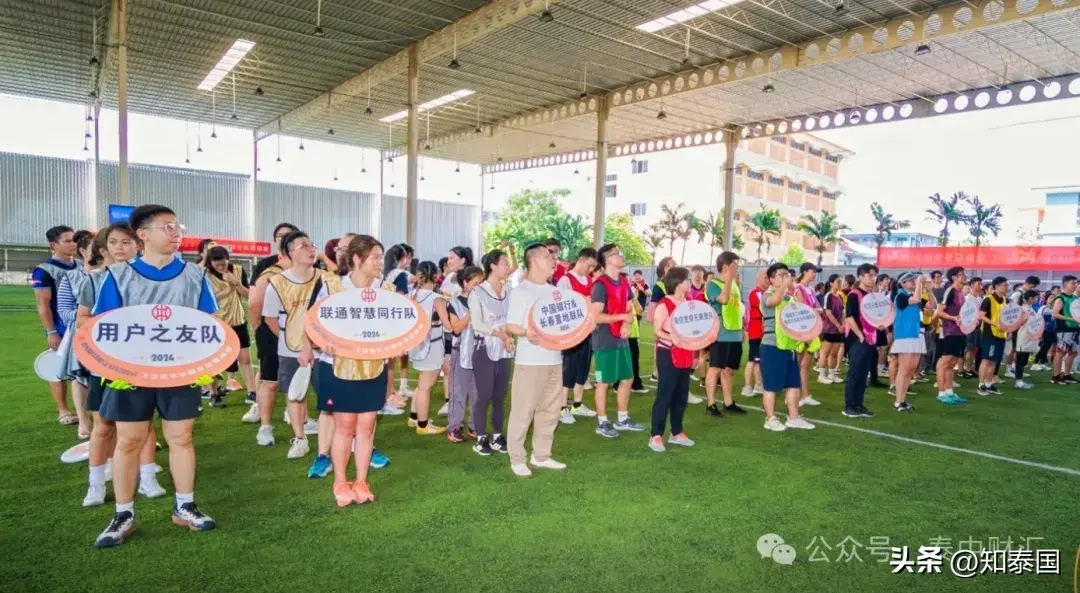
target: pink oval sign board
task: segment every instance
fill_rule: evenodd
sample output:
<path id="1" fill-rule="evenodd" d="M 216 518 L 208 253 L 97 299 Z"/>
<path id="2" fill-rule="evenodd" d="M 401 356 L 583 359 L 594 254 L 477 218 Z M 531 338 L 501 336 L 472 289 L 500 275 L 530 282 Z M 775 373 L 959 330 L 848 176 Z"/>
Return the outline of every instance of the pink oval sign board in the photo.
<path id="1" fill-rule="evenodd" d="M 677 306 L 669 317 L 670 323 L 670 330 L 673 335 L 675 343 L 681 348 L 694 351 L 706 348 L 714 341 L 719 332 L 720 326 L 719 318 L 710 305 L 700 301 L 685 300 Z"/>
<path id="2" fill-rule="evenodd" d="M 979 320 L 978 316 L 980 304 L 977 298 L 969 297 L 965 301 L 960 310 L 958 315 L 959 319 L 958 325 L 960 329 L 965 335 L 973 332 L 979 326 Z"/>
<path id="3" fill-rule="evenodd" d="M 158 388 L 179 387 L 193 384 L 199 377 L 217 375 L 225 371 L 237 357 L 240 351 L 239 338 L 232 329 L 215 316 L 191 308 L 166 305 L 137 305 L 120 308 L 95 317 L 78 331 L 74 339 L 74 348 L 77 359 L 92 373 L 110 380 L 123 380 L 137 387 Z"/>
<path id="4" fill-rule="evenodd" d="M 1022 322 L 1023 313 L 1021 308 L 1017 303 L 1009 302 L 1001 309 L 999 322 L 1006 332 L 1012 332 L 1019 328 Z"/>
<path id="5" fill-rule="evenodd" d="M 312 342 L 320 348 L 332 348 L 336 356 L 357 360 L 381 360 L 403 355 L 427 338 L 430 327 L 430 317 L 416 302 L 398 293 L 377 288 L 364 288 L 338 292 L 317 302 L 307 313 L 305 327 Z"/>
<path id="6" fill-rule="evenodd" d="M 535 301 L 527 316 L 528 326 L 537 336 L 541 347 L 551 350 L 564 350 L 574 347 L 589 337 L 595 327 L 595 318 L 591 313 L 589 305 L 583 296 L 573 291 L 565 291 L 552 286 L 551 293 L 546 292 Z"/>
<path id="7" fill-rule="evenodd" d="M 809 342 L 820 335 L 823 325 L 821 317 L 809 306 L 800 302 L 792 302 L 783 307 L 777 317 L 785 332 L 793 338 L 802 342 Z"/>
<path id="8" fill-rule="evenodd" d="M 871 325 L 878 329 L 883 329 L 888 327 L 892 322 L 895 316 L 893 304 L 889 296 L 883 293 L 874 292 L 865 295 L 861 300 L 860 308 L 862 314 Z"/>
<path id="9" fill-rule="evenodd" d="M 1042 315 L 1038 314 L 1032 314 L 1024 325 L 1024 327 L 1028 334 L 1030 340 L 1038 340 L 1044 332 L 1045 328 L 1045 321 Z"/>

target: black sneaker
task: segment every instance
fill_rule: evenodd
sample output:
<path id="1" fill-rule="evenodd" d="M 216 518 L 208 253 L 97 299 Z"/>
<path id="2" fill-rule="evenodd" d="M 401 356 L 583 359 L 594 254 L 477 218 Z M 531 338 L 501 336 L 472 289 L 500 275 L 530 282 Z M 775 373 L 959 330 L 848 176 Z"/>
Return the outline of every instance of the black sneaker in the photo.
<path id="1" fill-rule="evenodd" d="M 490 445 L 488 437 L 485 435 L 477 437 L 477 442 L 472 449 L 478 454 L 482 456 L 492 456 L 493 451 Z"/>
<path id="2" fill-rule="evenodd" d="M 851 418 L 856 418 L 860 416 L 856 408 L 845 407 L 842 413 L 843 416 Z"/>
<path id="3" fill-rule="evenodd" d="M 99 548 L 109 548 L 117 546 L 123 543 L 124 539 L 129 535 L 134 532 L 135 526 L 134 514 L 130 511 L 116 512 L 113 518 L 109 525 L 95 540 L 94 547 Z"/>
<path id="4" fill-rule="evenodd" d="M 733 414 L 744 415 L 748 413 L 734 402 L 730 405 L 724 405 L 723 411 Z"/>
<path id="5" fill-rule="evenodd" d="M 209 389 L 209 388 L 204 387 L 201 392 L 201 399 L 204 400 L 210 400 L 211 398 L 211 393 Z"/>
<path id="6" fill-rule="evenodd" d="M 705 410 L 707 415 L 719 417 L 724 416 L 717 404 L 716 403 L 706 406 Z"/>
<path id="7" fill-rule="evenodd" d="M 1070 374 L 1062 377 L 1062 383 L 1070 385 L 1077 384 L 1078 382 L 1074 377 Z"/>
<path id="8" fill-rule="evenodd" d="M 255 404 L 257 400 L 256 399 L 256 394 L 253 392 L 248 392 L 248 393 L 245 399 L 245 404 Z"/>
<path id="9" fill-rule="evenodd" d="M 491 442 L 491 447 L 494 451 L 499 452 L 504 454 L 508 454 L 507 443 L 504 435 L 496 433 L 494 437 Z"/>
<path id="10" fill-rule="evenodd" d="M 448 440 L 454 443 L 459 443 L 465 441 L 465 436 L 463 428 L 459 426 L 447 432 L 447 436 Z"/>
<path id="11" fill-rule="evenodd" d="M 915 408 L 909 404 L 906 401 L 899 404 L 894 404 L 893 409 L 897 412 L 909 412 L 914 411 Z"/>
<path id="12" fill-rule="evenodd" d="M 986 387 L 986 389 L 990 394 L 996 395 L 1000 395 L 1003 393 L 995 386 L 997 385 L 990 385 Z"/>
<path id="13" fill-rule="evenodd" d="M 212 396 L 210 400 L 210 406 L 213 408 L 226 408 L 227 406 L 222 396 L 218 395 L 216 396 Z"/>
<path id="14" fill-rule="evenodd" d="M 987 396 L 992 394 L 991 388 L 985 386 L 980 384 L 977 389 L 977 394 L 981 396 Z"/>
<path id="15" fill-rule="evenodd" d="M 187 528 L 192 531 L 208 531 L 213 529 L 217 526 L 214 520 L 200 511 L 194 502 L 189 502 L 174 508 L 172 519 L 175 524 Z"/>
<path id="16" fill-rule="evenodd" d="M 856 411 L 857 411 L 857 417 L 864 418 L 874 418 L 875 414 L 863 406 L 859 406 Z"/>

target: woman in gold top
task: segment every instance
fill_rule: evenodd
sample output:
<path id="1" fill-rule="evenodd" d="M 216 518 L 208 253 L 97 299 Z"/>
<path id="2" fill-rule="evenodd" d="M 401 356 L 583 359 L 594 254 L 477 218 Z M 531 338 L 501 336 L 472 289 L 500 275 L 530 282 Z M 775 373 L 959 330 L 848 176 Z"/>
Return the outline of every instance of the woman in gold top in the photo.
<path id="1" fill-rule="evenodd" d="M 248 295 L 249 291 L 246 271 L 242 267 L 231 264 L 228 250 L 220 246 L 213 246 L 207 252 L 205 259 L 207 275 L 219 306 L 217 316 L 234 330 L 239 338 L 241 349 L 237 359 L 227 371 L 230 375 L 239 371 L 251 398 L 254 398 L 255 379 L 250 356 L 250 336 L 243 301 Z M 215 384 L 212 388 L 211 406 L 223 405 Z"/>

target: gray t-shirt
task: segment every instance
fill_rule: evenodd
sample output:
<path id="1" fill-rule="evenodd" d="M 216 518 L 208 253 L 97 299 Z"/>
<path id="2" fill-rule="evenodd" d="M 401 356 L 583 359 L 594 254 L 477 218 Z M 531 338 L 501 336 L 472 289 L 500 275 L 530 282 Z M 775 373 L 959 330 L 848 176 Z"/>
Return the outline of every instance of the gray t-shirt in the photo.
<path id="1" fill-rule="evenodd" d="M 775 307 L 771 307 L 767 306 L 767 300 L 774 294 L 775 290 L 771 287 L 761 296 L 761 308 L 763 316 L 763 335 L 761 345 L 776 346 L 776 314 Z M 791 300 L 791 295 L 785 295 L 783 300 Z"/>
<path id="2" fill-rule="evenodd" d="M 592 334 L 592 346 L 594 350 L 608 350 L 620 348 L 629 348 L 629 344 L 628 339 L 617 338 L 612 332 L 610 324 L 598 324 Z M 598 281 L 593 284 L 591 295 L 591 303 L 605 303 L 603 313 L 608 314 L 606 303 L 607 303 L 608 297 L 606 286 L 603 282 Z M 619 281 L 613 282 L 618 286 L 622 281 L 621 276 Z M 627 311 L 633 310 L 628 306 Z"/>

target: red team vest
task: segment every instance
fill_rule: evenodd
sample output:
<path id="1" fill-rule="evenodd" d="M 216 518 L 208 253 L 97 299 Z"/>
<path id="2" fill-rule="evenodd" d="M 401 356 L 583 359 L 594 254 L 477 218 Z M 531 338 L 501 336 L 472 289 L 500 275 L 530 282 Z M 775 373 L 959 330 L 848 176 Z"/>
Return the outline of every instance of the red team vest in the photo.
<path id="1" fill-rule="evenodd" d="M 672 343 L 661 341 L 661 344 L 669 348 L 671 353 L 672 365 L 678 369 L 689 369 L 693 367 L 694 357 L 694 352 L 679 347 Z M 661 302 L 665 307 L 669 316 L 669 326 L 671 316 L 676 308 L 676 303 L 669 297 L 665 297 Z"/>
<path id="2" fill-rule="evenodd" d="M 580 282 L 574 274 L 568 272 L 563 275 L 568 279 L 573 291 L 585 297 L 587 303 L 591 297 L 591 290 L 593 285 L 593 281 L 591 278 L 585 283 Z"/>
<path id="3" fill-rule="evenodd" d="M 620 283 L 617 287 L 613 280 L 604 273 L 596 280 L 603 283 L 607 292 L 606 311 L 606 315 L 622 315 L 628 312 L 628 304 L 630 296 L 630 284 L 629 277 L 625 274 L 620 274 Z M 612 334 L 617 338 L 621 338 L 621 332 L 624 321 L 614 322 L 609 324 L 609 328 Z"/>

